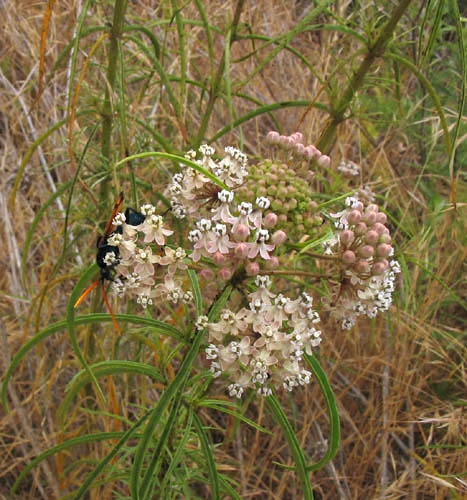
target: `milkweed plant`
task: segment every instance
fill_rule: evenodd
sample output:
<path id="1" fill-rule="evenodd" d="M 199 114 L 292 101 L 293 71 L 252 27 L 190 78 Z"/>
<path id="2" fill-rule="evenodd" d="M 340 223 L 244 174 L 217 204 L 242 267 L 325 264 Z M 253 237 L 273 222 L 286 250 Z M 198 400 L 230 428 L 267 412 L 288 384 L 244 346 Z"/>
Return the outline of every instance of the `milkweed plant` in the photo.
<path id="1" fill-rule="evenodd" d="M 341 123 L 348 117 L 351 103 L 377 58 L 383 54 L 411 0 L 402 0 L 364 45 L 366 53 L 344 90 L 331 89 L 313 67 L 314 74 L 329 94 L 329 117 L 311 145 L 310 133 L 275 122 L 275 131 L 261 121 L 262 115 L 283 107 L 312 109 L 314 102 L 290 102 L 261 106 L 252 114 L 238 119 L 233 111 L 230 48 L 239 38 L 244 0 L 237 0 L 220 59 L 215 65 L 212 29 L 201 1 L 194 2 L 202 21 L 188 22 L 174 0 L 170 21 L 161 24 L 178 33 L 181 78 L 172 77 L 164 67 L 164 48 L 151 30 L 140 24 L 125 26 L 131 3 L 115 0 L 111 26 L 84 29 L 89 1 L 84 2 L 75 37 L 62 56 L 69 57 L 71 81 L 76 77 L 80 45 L 89 34 L 101 32 L 88 54 L 96 58 L 102 43 L 111 42 L 100 63 L 108 65 L 100 110 L 101 121 L 93 128 L 80 158 L 70 152 L 74 178 L 54 195 L 54 199 L 70 190 L 70 203 L 81 182 L 93 185 L 101 208 L 111 206 L 112 193 L 125 192 L 125 201 L 107 224 L 111 230 L 101 238 L 97 262 L 83 270 L 69 298 L 66 319 L 48 326 L 27 342 L 14 357 L 3 381 L 3 401 L 6 406 L 6 387 L 15 369 L 28 352 L 53 333 L 65 329 L 81 369 L 72 376 L 60 407 L 61 442 L 35 458 L 16 480 L 13 494 L 31 469 L 52 455 L 58 455 L 59 473 L 64 479 L 63 453 L 78 444 L 88 448 L 98 440 L 107 443 L 98 458 L 73 464 L 84 469 L 71 494 L 80 499 L 90 490 L 110 483 L 133 499 L 164 498 L 200 498 L 195 491 L 213 498 L 239 498 L 234 482 L 216 464 L 219 458 L 205 414 L 222 411 L 238 425 L 248 425 L 262 433 L 272 432 L 249 417 L 248 406 L 264 403 L 288 445 L 295 465 L 278 464 L 284 469 L 293 469 L 300 478 L 304 499 L 314 498 L 310 473 L 327 465 L 339 450 L 340 430 L 336 399 L 323 367 L 329 366 L 319 350 L 329 336 L 350 335 L 358 323 L 370 324 L 389 311 L 401 269 L 392 239 L 390 220 L 376 189 L 362 182 L 365 178 L 359 165 L 332 148 Z M 149 80 L 158 73 L 161 91 L 184 141 L 173 138 L 172 124 L 155 131 L 139 116 L 134 120 L 161 146 L 155 148 L 129 134 L 130 95 L 125 77 L 126 42 L 153 64 Z M 320 388 L 328 415 L 327 449 L 316 463 L 310 460 L 289 420 L 288 402 L 311 386 Z M 187 128 L 182 108 L 188 95 L 186 31 L 189 24 L 204 28 L 211 69 L 204 98 L 197 127 Z M 84 410 L 112 423 L 113 431 L 67 436 L 67 418 L 79 394 L 87 394 L 81 404 Z M 114 377 L 127 374 L 150 377 L 151 385 L 131 408 L 122 409 Z M 276 50 L 280 51 L 300 33 L 307 31 L 318 16 L 329 13 L 329 2 L 317 2 Z M 88 314 L 80 296 L 100 269 L 105 299 L 111 314 L 101 312 L 100 288 L 86 300 L 92 313 Z M 105 337 L 111 352 L 100 357 L 95 348 L 98 323 L 113 323 L 114 336 Z M 71 141 L 74 121 L 79 118 L 79 84 L 74 93 L 71 85 L 66 119 Z M 232 121 L 209 139 L 214 108 L 224 110 L 226 103 Z M 89 147 L 100 142 L 97 174 L 87 176 L 82 167 Z M 154 187 L 135 175 L 144 161 L 153 161 L 160 170 Z M 246 140 L 242 124 L 255 117 L 262 133 Z M 138 343 L 138 352 L 121 352 L 126 338 Z M 80 72 L 80 86 L 93 68 L 87 59 Z M 136 34 L 144 35 L 149 41 L 149 49 Z M 102 222 L 111 214 L 98 213 Z M 230 146 L 221 138 L 229 133 Z M 97 83 L 89 77 L 90 88 Z"/>

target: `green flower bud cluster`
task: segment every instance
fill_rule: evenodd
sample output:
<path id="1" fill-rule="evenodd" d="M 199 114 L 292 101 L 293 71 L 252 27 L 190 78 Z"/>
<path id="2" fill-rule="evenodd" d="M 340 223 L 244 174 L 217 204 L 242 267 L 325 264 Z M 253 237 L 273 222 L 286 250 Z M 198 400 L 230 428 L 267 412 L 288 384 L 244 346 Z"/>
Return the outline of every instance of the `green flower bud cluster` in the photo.
<path id="1" fill-rule="evenodd" d="M 321 226 L 323 220 L 316 212 L 317 204 L 313 199 L 313 192 L 306 179 L 299 176 L 293 167 L 276 160 L 265 159 L 250 167 L 248 180 L 238 191 L 239 196 L 246 201 L 253 203 L 256 197 L 263 196 L 268 198 L 271 203 L 271 210 L 278 215 L 278 227 L 284 230 L 291 236 L 297 234 L 301 235 L 314 233 L 316 227 Z M 310 180 L 314 174 L 309 171 Z"/>

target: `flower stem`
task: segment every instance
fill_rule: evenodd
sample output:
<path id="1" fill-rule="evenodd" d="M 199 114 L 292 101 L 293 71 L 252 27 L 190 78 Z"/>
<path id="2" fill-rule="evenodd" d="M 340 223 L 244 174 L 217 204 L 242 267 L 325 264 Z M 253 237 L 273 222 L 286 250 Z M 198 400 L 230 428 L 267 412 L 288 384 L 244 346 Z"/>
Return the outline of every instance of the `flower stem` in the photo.
<path id="1" fill-rule="evenodd" d="M 331 260 L 336 261 L 336 260 L 340 260 L 339 257 L 336 256 L 326 255 L 310 252 L 304 252 L 305 255 L 313 257 L 317 259 Z"/>
<path id="2" fill-rule="evenodd" d="M 280 275 L 301 276 L 310 277 L 322 279 L 336 279 L 336 277 L 332 275 L 317 274 L 305 271 L 287 270 L 269 270 L 265 271 L 261 271 L 257 274 L 264 275 Z"/>
<path id="3" fill-rule="evenodd" d="M 105 163 L 103 170 L 107 171 L 111 162 L 111 136 L 113 123 L 112 102 L 112 94 L 115 87 L 117 70 L 117 65 L 119 57 L 119 42 L 123 32 L 124 17 L 127 6 L 127 0 L 115 0 L 114 12 L 110 38 L 109 58 L 106 76 L 106 82 L 105 95 L 102 112 L 103 117 L 101 150 L 103 159 Z M 100 201 L 102 205 L 106 205 L 109 191 L 108 184 L 109 175 L 102 181 Z"/>
<path id="4" fill-rule="evenodd" d="M 217 72 L 212 82 L 209 98 L 206 108 L 194 146 L 194 147 L 198 147 L 205 135 L 214 106 L 216 100 L 218 96 L 220 84 L 225 70 L 225 50 L 219 64 Z M 235 40 L 236 42 L 236 33 L 245 0 L 238 0 L 233 20 L 229 29 L 230 33 L 230 44 L 232 45 Z"/>
<path id="5" fill-rule="evenodd" d="M 408 7 L 412 0 L 401 0 L 388 21 L 384 26 L 374 43 L 368 42 L 368 51 L 358 70 L 355 72 L 343 94 L 331 114 L 332 118 L 323 132 L 317 144 L 317 148 L 325 154 L 329 153 L 336 133 L 337 126 L 344 120 L 344 116 L 355 94 L 363 84 L 366 75 L 377 58 L 383 56 L 386 45 L 392 35 L 397 24 Z"/>

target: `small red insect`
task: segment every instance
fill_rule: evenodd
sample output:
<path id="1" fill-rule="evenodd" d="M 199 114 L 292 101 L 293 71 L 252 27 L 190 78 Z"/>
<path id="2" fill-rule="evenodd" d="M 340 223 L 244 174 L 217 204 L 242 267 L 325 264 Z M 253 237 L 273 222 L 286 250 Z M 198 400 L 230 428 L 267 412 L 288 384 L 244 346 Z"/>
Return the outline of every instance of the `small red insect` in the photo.
<path id="1" fill-rule="evenodd" d="M 115 216 L 120 212 L 123 204 L 124 198 L 123 192 L 121 192 L 116 201 L 111 215 L 106 225 L 103 235 L 99 236 L 96 243 L 97 249 L 96 262 L 100 269 L 100 277 L 85 290 L 75 303 L 74 307 L 77 308 L 99 283 L 101 283 L 103 296 L 106 306 L 111 316 L 115 327 L 121 335 L 121 331 L 111 308 L 105 289 L 104 283 L 106 280 L 113 281 L 115 276 L 115 269 L 119 262 L 119 250 L 118 246 L 110 245 L 108 242 L 109 237 L 116 232 L 121 234 L 122 230 L 122 226 L 116 226 L 114 223 Z M 144 215 L 131 208 L 127 208 L 125 212 L 126 223 L 135 226 L 141 224 L 145 219 Z M 108 258 L 111 253 L 111 258 Z"/>

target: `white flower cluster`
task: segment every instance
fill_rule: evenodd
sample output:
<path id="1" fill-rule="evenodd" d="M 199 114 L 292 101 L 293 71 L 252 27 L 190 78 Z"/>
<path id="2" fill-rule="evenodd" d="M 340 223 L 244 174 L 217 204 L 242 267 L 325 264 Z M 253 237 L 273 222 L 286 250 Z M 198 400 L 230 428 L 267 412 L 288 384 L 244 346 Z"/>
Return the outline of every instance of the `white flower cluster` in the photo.
<path id="1" fill-rule="evenodd" d="M 163 217 L 157 214 L 154 205 L 146 204 L 141 207 L 141 212 L 134 211 L 117 214 L 113 222 L 116 229 L 107 239 L 104 249 L 106 253 L 103 259 L 104 264 L 112 269 L 111 290 L 120 296 L 127 295 L 136 298 L 138 303 L 145 307 L 152 304 L 154 298 L 161 298 L 176 303 L 180 301 L 185 302 L 192 302 L 192 292 L 183 292 L 182 287 L 182 281 L 176 277 L 177 271 L 187 269 L 187 263 L 188 259 L 185 251 L 181 248 L 174 249 L 166 244 L 166 238 L 174 233 L 166 228 Z M 127 219 L 136 219 L 137 225 L 133 222 Z"/>
<path id="2" fill-rule="evenodd" d="M 360 278 L 351 271 L 346 271 L 346 279 L 348 279 L 353 290 L 353 296 L 345 295 L 331 308 L 328 302 L 327 307 L 331 312 L 331 316 L 341 321 L 341 325 L 343 329 L 350 330 L 355 325 L 356 319 L 359 315 L 365 315 L 370 318 L 374 318 L 378 312 L 384 312 L 388 310 L 392 303 L 392 296 L 395 289 L 395 278 L 397 273 L 400 273 L 400 266 L 397 260 L 391 260 L 389 268 L 384 271 L 383 275 L 372 276 L 366 279 Z"/>
<path id="3" fill-rule="evenodd" d="M 214 148 L 203 144 L 197 153 L 192 150 L 185 156 L 213 174 L 231 189 L 222 189 L 209 178 L 193 168 L 184 168 L 183 172 L 174 175 L 168 193 L 171 200 L 174 215 L 179 217 L 189 215 L 195 222 L 196 229 L 191 230 L 188 237 L 192 245 L 193 251 L 190 258 L 197 263 L 203 256 L 212 259 L 220 267 L 219 278 L 228 280 L 239 265 L 245 266 L 249 274 L 254 275 L 260 271 L 259 262 L 254 262 L 257 257 L 269 262 L 270 268 L 275 266 L 277 259 L 271 255 L 277 245 L 285 241 L 285 233 L 281 230 L 272 235 L 268 232 L 279 220 L 275 214 L 269 213 L 265 216 L 264 212 L 269 209 L 270 203 L 266 197 L 258 197 L 255 204 L 237 201 L 234 190 L 243 184 L 248 174 L 246 156 L 238 150 L 232 147 L 225 148 L 225 157 L 218 161 L 213 158 Z"/>
<path id="4" fill-rule="evenodd" d="M 207 359 L 211 361 L 210 369 L 215 377 L 227 372 L 233 382 L 228 387 L 230 397 L 241 397 L 246 388 L 255 388 L 260 395 L 267 396 L 271 394 L 273 388 L 284 388 L 289 391 L 310 382 L 311 372 L 305 369 L 303 357 L 304 353 L 312 355 L 312 347 L 318 346 L 321 341 L 321 331 L 316 328 L 321 318 L 312 306 L 312 298 L 304 292 L 296 301 L 279 294 L 275 294 L 269 290 L 271 282 L 269 276 L 257 276 L 255 282 L 257 290 L 248 294 L 249 304 L 235 313 L 227 308 L 222 311 L 218 323 L 207 323 L 206 318 L 201 318 L 198 322 L 200 328 L 207 327 L 209 342 L 206 352 Z"/>
<path id="5" fill-rule="evenodd" d="M 331 316 L 342 321 L 343 329 L 350 329 L 354 326 L 357 315 L 366 315 L 371 318 L 375 317 L 378 312 L 384 312 L 390 307 L 394 290 L 395 274 L 400 272 L 400 264 L 395 260 L 386 260 L 394 254 L 389 230 L 385 225 L 387 218 L 374 203 L 366 206 L 355 197 L 347 197 L 346 202 L 347 209 L 332 215 L 337 232 L 332 238 L 324 242 L 325 253 L 334 256 L 340 261 L 342 278 L 336 299 L 322 299 L 325 306 L 330 312 Z"/>

